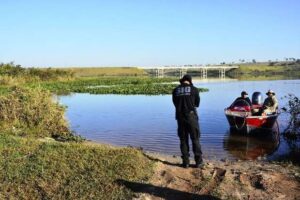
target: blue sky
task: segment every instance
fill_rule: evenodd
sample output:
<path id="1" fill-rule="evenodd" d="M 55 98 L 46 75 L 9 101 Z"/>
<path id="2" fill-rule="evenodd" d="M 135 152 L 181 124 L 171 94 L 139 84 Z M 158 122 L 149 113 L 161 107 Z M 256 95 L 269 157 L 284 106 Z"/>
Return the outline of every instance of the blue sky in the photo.
<path id="1" fill-rule="evenodd" d="M 246 1 L 234 0 L 209 0 L 205 1 L 197 0 L 131 0 L 117 1 L 113 0 L 101 1 L 52 0 L 47 1 L 33 0 L 0 0 L 0 62 L 8 62 L 12 61 L 23 66 L 41 66 L 45 67 L 66 66 L 142 66 L 184 64 L 202 64 L 238 61 L 239 59 L 258 60 L 282 59 L 286 57 L 300 58 L 300 0 L 250 0 Z"/>

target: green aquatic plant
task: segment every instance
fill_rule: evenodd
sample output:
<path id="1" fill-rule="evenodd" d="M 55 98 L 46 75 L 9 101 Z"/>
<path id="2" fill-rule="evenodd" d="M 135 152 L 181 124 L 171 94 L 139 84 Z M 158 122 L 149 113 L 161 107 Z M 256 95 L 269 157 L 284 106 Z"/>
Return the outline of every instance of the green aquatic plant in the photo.
<path id="1" fill-rule="evenodd" d="M 177 84 L 173 83 L 178 80 L 175 78 L 162 78 L 140 77 L 99 77 L 95 78 L 82 78 L 71 81 L 51 82 L 46 82 L 40 83 L 40 87 L 47 89 L 55 93 L 60 94 L 65 94 L 73 92 L 79 93 L 102 94 L 121 94 L 125 95 L 134 94 L 152 95 L 171 94 L 173 89 Z M 209 90 L 203 88 L 199 88 L 199 92 L 204 92 Z M 36 84 L 31 84 L 30 87 L 36 87 Z"/>

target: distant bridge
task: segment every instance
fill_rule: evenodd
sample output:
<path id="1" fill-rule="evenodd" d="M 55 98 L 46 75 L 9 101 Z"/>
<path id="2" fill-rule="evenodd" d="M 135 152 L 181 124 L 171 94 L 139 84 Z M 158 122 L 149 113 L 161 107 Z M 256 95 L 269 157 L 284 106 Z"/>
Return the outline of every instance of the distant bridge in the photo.
<path id="1" fill-rule="evenodd" d="M 150 70 L 154 70 L 156 76 L 160 77 L 164 76 L 165 72 L 168 70 L 173 70 L 178 71 L 180 76 L 182 76 L 187 73 L 188 70 L 192 70 L 197 71 L 199 70 L 200 74 L 201 77 L 206 78 L 207 78 L 207 71 L 210 70 L 218 70 L 219 72 L 219 77 L 224 78 L 225 78 L 225 75 L 226 71 L 233 69 L 239 68 L 239 66 L 234 66 L 216 65 L 212 66 L 212 65 L 207 66 L 201 65 L 171 65 L 173 66 L 169 66 L 151 67 L 140 67 L 141 69 Z"/>

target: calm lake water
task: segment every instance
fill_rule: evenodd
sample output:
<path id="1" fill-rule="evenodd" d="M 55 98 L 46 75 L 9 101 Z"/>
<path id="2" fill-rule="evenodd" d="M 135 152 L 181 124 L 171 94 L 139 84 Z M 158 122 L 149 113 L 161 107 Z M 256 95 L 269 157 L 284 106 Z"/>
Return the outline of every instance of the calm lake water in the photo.
<path id="1" fill-rule="evenodd" d="M 68 107 L 66 115 L 70 123 L 72 130 L 90 140 L 122 146 L 130 146 L 141 147 L 148 151 L 160 152 L 165 154 L 176 155 L 180 156 L 179 144 L 179 140 L 177 136 L 177 124 L 174 115 L 175 110 L 171 99 L 171 95 L 149 96 L 143 95 L 102 95 L 80 94 L 75 94 L 68 96 L 60 96 L 59 101 Z M 208 81 L 195 80 L 194 84 L 200 87 L 209 88 L 209 92 L 199 94 L 201 98 L 200 108 L 198 108 L 201 132 L 201 136 L 200 140 L 204 158 L 217 159 L 227 158 L 228 159 L 255 159 L 259 157 L 263 157 L 272 160 L 290 157 L 294 159 L 294 152 L 288 147 L 292 146 L 281 137 L 279 141 L 264 137 L 250 137 L 232 133 L 229 130 L 229 126 L 224 113 L 224 108 L 230 105 L 235 98 L 240 95 L 241 90 L 246 90 L 250 95 L 256 91 L 260 91 L 264 94 L 269 89 L 274 90 L 280 102 L 280 107 L 284 106 L 286 102 L 282 97 L 289 93 L 293 93 L 300 97 L 300 80 L 252 81 L 220 80 Z M 280 115 L 278 120 L 281 132 L 286 125 L 286 115 Z"/>

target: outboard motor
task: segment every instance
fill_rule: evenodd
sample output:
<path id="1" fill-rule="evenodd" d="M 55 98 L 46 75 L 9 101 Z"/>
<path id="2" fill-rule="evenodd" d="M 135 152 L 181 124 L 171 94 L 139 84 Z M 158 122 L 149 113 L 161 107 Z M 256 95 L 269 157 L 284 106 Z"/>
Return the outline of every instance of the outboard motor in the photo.
<path id="1" fill-rule="evenodd" d="M 252 95 L 252 104 L 255 105 L 262 105 L 263 103 L 263 97 L 261 92 L 254 92 Z"/>

